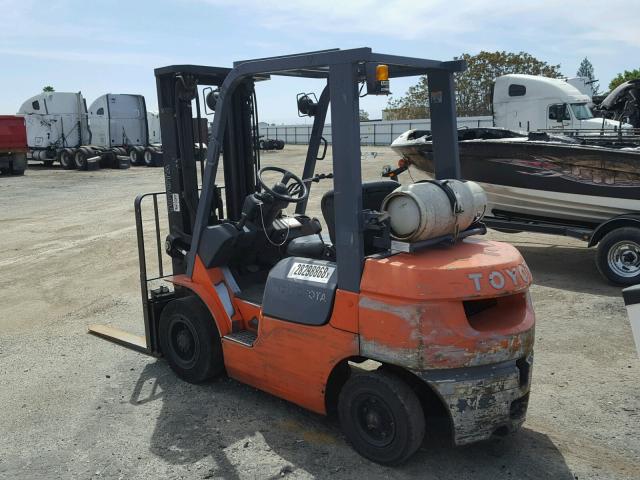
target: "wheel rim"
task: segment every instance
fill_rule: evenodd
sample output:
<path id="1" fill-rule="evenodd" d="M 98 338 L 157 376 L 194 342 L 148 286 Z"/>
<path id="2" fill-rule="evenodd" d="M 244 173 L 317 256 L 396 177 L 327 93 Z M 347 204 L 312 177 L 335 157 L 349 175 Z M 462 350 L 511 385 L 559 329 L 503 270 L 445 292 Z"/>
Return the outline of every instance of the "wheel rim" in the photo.
<path id="1" fill-rule="evenodd" d="M 190 368 L 195 364 L 200 351 L 197 333 L 190 324 L 180 317 L 173 319 L 169 327 L 169 338 L 171 350 L 175 353 L 175 361 L 183 368 Z"/>
<path id="2" fill-rule="evenodd" d="M 137 153 L 135 150 L 131 150 L 130 155 L 129 153 L 130 160 L 132 163 L 136 163 L 137 161 Z"/>
<path id="3" fill-rule="evenodd" d="M 146 150 L 144 153 L 144 160 L 147 165 L 150 165 L 152 162 L 152 155 L 150 151 Z"/>
<path id="4" fill-rule="evenodd" d="M 355 400 L 353 404 L 352 414 L 358 431 L 361 437 L 367 441 L 367 443 L 380 448 L 388 446 L 394 440 L 396 432 L 396 427 L 393 414 L 390 408 L 382 398 L 372 393 L 365 393 L 358 396 Z"/>
<path id="5" fill-rule="evenodd" d="M 635 242 L 626 240 L 614 244 L 610 249 L 608 255 L 608 263 L 611 270 L 617 275 L 624 278 L 630 278 L 638 276 L 640 273 L 640 245 Z"/>

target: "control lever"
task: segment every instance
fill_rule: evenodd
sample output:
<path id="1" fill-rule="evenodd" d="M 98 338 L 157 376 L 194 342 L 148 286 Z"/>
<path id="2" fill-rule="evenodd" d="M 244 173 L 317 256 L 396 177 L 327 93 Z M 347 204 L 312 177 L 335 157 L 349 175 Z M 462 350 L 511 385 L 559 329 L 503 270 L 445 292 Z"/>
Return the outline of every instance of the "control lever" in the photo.
<path id="1" fill-rule="evenodd" d="M 409 167 L 408 162 L 407 164 L 401 165 L 394 169 L 392 169 L 390 165 L 388 165 L 384 166 L 382 172 L 381 176 L 387 178 L 396 178 L 402 173 L 403 173 L 408 170 Z"/>
<path id="2" fill-rule="evenodd" d="M 302 180 L 303 183 L 308 184 L 313 182 L 317 184 L 320 180 L 327 179 L 331 179 L 334 177 L 333 173 L 329 173 L 325 174 L 317 174 L 312 177 Z M 295 195 L 299 189 L 299 184 L 292 184 L 288 186 L 288 190 L 290 195 Z"/>

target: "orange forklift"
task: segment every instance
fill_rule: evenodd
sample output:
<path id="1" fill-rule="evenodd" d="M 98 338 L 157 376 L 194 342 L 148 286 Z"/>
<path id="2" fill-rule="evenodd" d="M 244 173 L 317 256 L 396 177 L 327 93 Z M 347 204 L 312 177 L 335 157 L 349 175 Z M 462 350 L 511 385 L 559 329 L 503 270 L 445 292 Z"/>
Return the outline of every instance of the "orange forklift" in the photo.
<path id="1" fill-rule="evenodd" d="M 363 95 L 388 95 L 390 78 L 428 75 L 436 173 L 440 180 L 460 177 L 455 110 L 454 74 L 467 68 L 463 61 L 440 61 L 375 53 L 370 48 L 328 50 L 235 62 L 232 68 L 179 65 L 155 69 L 164 154 L 166 192 L 142 195 L 135 200 L 145 333 L 143 338 L 107 326 L 93 325 L 89 332 L 142 353 L 165 358 L 175 373 L 187 382 L 201 383 L 223 374 L 321 414 L 336 413 L 348 441 L 364 457 L 382 464 L 398 464 L 409 458 L 423 442 L 427 417 L 444 411 L 455 446 L 518 430 L 525 420 L 531 379 L 534 316 L 528 291 L 532 276 L 519 252 L 509 245 L 479 238 L 486 230 L 480 221 L 462 230 L 415 243 L 395 241 L 388 212 L 381 211 L 383 200 L 401 185 L 392 180 L 361 181 L 359 98 Z M 255 84 L 279 76 L 304 77 L 325 81 L 322 95 L 298 94 L 298 113 L 315 119 L 301 177 L 279 166 L 261 166 Z M 159 277 L 148 278 L 141 204 L 150 197 L 154 204 Z M 199 186 L 197 146 L 205 141 L 193 128 L 193 104 L 201 117 L 200 99 L 215 114 Z M 164 249 L 171 258 L 172 275 L 163 274 L 157 197 L 166 195 L 169 231 Z M 324 223 L 305 214 L 313 184 L 332 177 L 334 186 L 320 199 Z M 332 173 L 316 174 L 316 161 L 325 157 L 328 141 L 322 136 L 328 108 L 331 112 Z M 450 189 L 452 215 L 461 212 Z M 295 215 L 285 215 L 284 208 L 295 205 Z M 160 279 L 172 286 L 150 287 Z"/>

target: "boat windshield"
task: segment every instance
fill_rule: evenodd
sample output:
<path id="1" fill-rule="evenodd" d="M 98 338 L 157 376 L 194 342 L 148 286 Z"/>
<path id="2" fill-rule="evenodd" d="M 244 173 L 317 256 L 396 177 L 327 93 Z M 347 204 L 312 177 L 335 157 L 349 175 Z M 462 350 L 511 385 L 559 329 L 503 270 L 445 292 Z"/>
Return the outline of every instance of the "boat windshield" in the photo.
<path id="1" fill-rule="evenodd" d="M 584 103 L 572 103 L 571 108 L 577 120 L 584 120 L 589 119 L 594 117 L 593 113 L 588 106 Z"/>

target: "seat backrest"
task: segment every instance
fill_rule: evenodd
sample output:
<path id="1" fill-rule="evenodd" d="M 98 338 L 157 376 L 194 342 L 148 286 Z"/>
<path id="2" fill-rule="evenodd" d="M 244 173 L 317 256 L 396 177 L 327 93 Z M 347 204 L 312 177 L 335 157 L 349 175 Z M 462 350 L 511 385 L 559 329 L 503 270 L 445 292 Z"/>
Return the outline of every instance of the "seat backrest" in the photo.
<path id="1" fill-rule="evenodd" d="M 381 181 L 362 182 L 362 206 L 363 210 L 379 210 L 385 197 L 401 185 L 393 180 L 381 180 Z M 335 244 L 335 220 L 334 197 L 334 190 L 329 190 L 323 196 L 321 200 L 321 209 L 329 234 L 332 243 Z M 368 252 L 373 239 L 373 232 L 365 232 L 365 253 Z"/>

